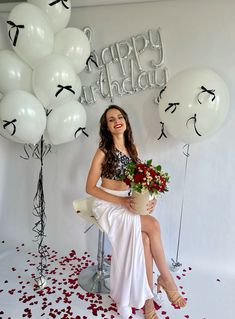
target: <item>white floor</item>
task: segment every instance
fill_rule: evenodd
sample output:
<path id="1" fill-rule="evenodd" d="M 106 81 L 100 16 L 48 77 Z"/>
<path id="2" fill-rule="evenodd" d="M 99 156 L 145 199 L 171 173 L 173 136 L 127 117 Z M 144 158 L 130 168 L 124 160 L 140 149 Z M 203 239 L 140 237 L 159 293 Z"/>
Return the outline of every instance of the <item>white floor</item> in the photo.
<path id="1" fill-rule="evenodd" d="M 96 295 L 87 293 L 80 288 L 77 283 L 77 278 L 80 271 L 93 263 L 88 253 L 86 252 L 79 254 L 72 250 L 65 256 L 60 256 L 53 248 L 49 248 L 48 271 L 47 286 L 42 290 L 36 290 L 34 287 L 34 275 L 39 261 L 36 255 L 29 250 L 24 244 L 20 244 L 16 247 L 9 249 L 8 245 L 4 241 L 0 242 L 0 319 L 7 319 L 31 318 L 36 319 L 43 318 L 48 319 L 52 318 L 63 319 L 81 319 L 100 318 L 105 319 L 120 318 L 116 311 L 116 306 L 108 295 Z M 175 309 L 168 301 L 163 292 L 161 303 L 156 298 L 159 308 L 157 312 L 159 318 L 170 319 L 235 319 L 235 282 L 234 278 L 230 278 L 224 274 L 214 274 L 213 270 L 209 273 L 205 273 L 195 266 L 191 265 L 185 265 L 178 273 L 174 273 L 179 289 L 188 300 L 187 307 L 180 309 Z M 133 314 L 132 318 L 144 318 L 142 310 L 133 310 Z"/>

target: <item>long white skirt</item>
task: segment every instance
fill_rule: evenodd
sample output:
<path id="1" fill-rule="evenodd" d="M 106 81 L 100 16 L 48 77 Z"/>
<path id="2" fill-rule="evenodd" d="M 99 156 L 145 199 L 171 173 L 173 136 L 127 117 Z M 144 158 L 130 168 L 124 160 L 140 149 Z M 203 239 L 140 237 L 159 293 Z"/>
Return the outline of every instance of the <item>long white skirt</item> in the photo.
<path id="1" fill-rule="evenodd" d="M 119 204 L 115 204 L 99 199 L 95 199 L 93 205 L 93 213 L 98 222 L 104 230 L 107 235 L 112 246 L 112 252 L 110 278 L 110 297 L 116 302 L 119 314 L 124 318 L 128 318 L 132 314 L 131 307 L 139 309 L 143 307 L 146 300 L 154 297 L 148 283 L 147 278 L 143 245 L 141 231 L 141 225 L 140 216 L 129 211 Z M 116 191 L 100 187 L 104 190 L 109 193 L 119 196 L 128 196 L 128 191 Z"/>

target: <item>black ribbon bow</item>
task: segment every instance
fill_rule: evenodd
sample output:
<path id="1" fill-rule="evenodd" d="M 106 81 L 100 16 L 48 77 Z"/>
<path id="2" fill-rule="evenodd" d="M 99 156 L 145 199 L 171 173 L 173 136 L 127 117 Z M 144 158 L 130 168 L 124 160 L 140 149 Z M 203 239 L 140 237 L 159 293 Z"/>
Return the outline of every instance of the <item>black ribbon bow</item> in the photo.
<path id="1" fill-rule="evenodd" d="M 163 135 L 166 139 L 167 137 L 164 131 L 164 123 L 160 121 L 161 127 L 161 134 L 158 138 L 159 141 L 162 137 Z"/>
<path id="2" fill-rule="evenodd" d="M 65 3 L 66 2 L 68 2 L 68 0 L 56 0 L 54 1 L 50 3 L 49 2 L 49 6 L 52 6 L 60 2 L 61 2 L 63 6 L 67 9 L 69 9 L 68 5 L 67 7 Z"/>
<path id="3" fill-rule="evenodd" d="M 176 109 L 176 107 L 180 105 L 181 104 L 177 102 L 175 103 L 168 103 L 168 106 L 165 110 L 166 113 L 170 108 L 174 107 L 174 109 L 170 112 L 173 113 L 174 113 Z"/>
<path id="4" fill-rule="evenodd" d="M 18 120 L 14 119 L 11 121 L 4 120 L 2 121 L 6 123 L 3 125 L 4 130 L 5 129 L 7 129 L 5 128 L 11 124 L 13 125 L 13 131 L 11 135 L 12 137 L 14 135 L 16 131 L 16 127 L 14 123 L 18 122 L 16 121 Z"/>
<path id="5" fill-rule="evenodd" d="M 86 62 L 87 67 L 90 60 L 96 65 L 97 69 L 98 68 L 98 64 L 97 63 L 94 59 L 92 54 L 91 53 Z"/>
<path id="6" fill-rule="evenodd" d="M 157 99 L 157 103 L 159 103 L 160 99 L 162 98 L 162 94 L 165 90 L 166 89 L 166 85 L 159 93 L 159 95 Z"/>
<path id="7" fill-rule="evenodd" d="M 194 128 L 197 135 L 202 136 L 197 130 L 196 125 L 197 120 L 196 115 L 195 113 L 194 116 L 189 118 L 186 123 L 186 127 L 187 126 L 189 121 L 192 120 L 194 121 Z"/>
<path id="8" fill-rule="evenodd" d="M 81 128 L 83 127 L 79 127 L 74 134 L 75 139 L 77 136 L 76 136 L 79 131 L 81 130 L 83 134 L 87 136 L 88 137 L 89 136 L 85 131 L 86 128 L 85 127 Z"/>
<path id="9" fill-rule="evenodd" d="M 212 95 L 212 100 L 210 101 L 214 101 L 216 96 L 215 95 L 215 90 L 211 89 L 208 89 L 203 86 L 200 87 L 201 91 L 201 93 L 200 91 L 197 97 L 198 102 L 201 104 L 203 103 L 199 100 L 200 95 L 204 93 L 210 93 L 208 94 Z"/>
<path id="10" fill-rule="evenodd" d="M 16 46 L 18 37 L 19 35 L 19 29 L 23 29 L 24 27 L 24 25 L 17 25 L 12 21 L 8 20 L 7 23 L 7 25 L 8 23 L 11 27 L 8 33 L 9 35 L 10 40 L 13 42 L 13 46 Z M 16 32 L 14 38 L 14 40 L 12 39 L 11 34 L 11 30 L 13 29 L 16 28 Z"/>
<path id="11" fill-rule="evenodd" d="M 64 89 L 65 89 L 73 93 L 74 95 L 75 93 L 75 91 L 73 90 L 71 85 L 64 86 L 60 85 L 58 85 L 56 86 L 60 89 L 56 92 L 55 96 L 57 97 L 63 90 Z"/>

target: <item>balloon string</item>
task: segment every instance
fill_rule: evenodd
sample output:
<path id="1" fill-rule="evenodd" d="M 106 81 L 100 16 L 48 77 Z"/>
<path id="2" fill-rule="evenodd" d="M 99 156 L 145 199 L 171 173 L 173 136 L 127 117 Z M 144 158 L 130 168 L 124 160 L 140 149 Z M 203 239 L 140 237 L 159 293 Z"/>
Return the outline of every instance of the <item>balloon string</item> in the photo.
<path id="1" fill-rule="evenodd" d="M 40 160 L 40 170 L 37 184 L 37 188 L 36 193 L 34 197 L 33 204 L 33 215 L 39 219 L 35 223 L 34 227 L 32 229 L 35 234 L 34 241 L 38 243 L 37 249 L 39 254 L 40 259 L 39 264 L 36 268 L 39 276 L 34 279 L 38 285 L 38 280 L 42 278 L 46 278 L 47 263 L 47 259 L 49 255 L 47 247 L 44 243 L 46 222 L 45 206 L 45 202 L 43 184 L 43 162 L 44 158 L 51 150 L 51 144 L 46 145 L 42 136 L 39 143 L 34 146 L 30 144 L 24 144 L 24 150 L 26 155 L 25 157 L 21 156 L 20 157 L 28 161 L 30 157 Z"/>
<path id="2" fill-rule="evenodd" d="M 183 153 L 186 157 L 185 168 L 184 173 L 183 190 L 183 194 L 181 206 L 180 223 L 178 237 L 177 249 L 176 258 L 176 263 L 178 263 L 179 248 L 180 244 L 181 235 L 182 223 L 183 214 L 184 204 L 184 199 L 185 191 L 186 179 L 188 163 L 188 159 L 190 155 L 189 153 L 189 149 L 190 145 L 189 144 L 185 144 L 183 147 Z M 184 152 L 184 148 L 186 148 L 186 152 Z"/>

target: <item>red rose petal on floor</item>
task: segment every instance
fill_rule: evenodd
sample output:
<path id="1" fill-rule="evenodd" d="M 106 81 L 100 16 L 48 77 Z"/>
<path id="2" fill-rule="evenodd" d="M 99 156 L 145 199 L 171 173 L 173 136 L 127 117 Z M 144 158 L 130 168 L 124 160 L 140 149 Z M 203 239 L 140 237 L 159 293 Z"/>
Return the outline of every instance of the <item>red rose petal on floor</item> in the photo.
<path id="1" fill-rule="evenodd" d="M 186 315 L 183 317 L 188 318 L 189 318 L 189 315 Z"/>

